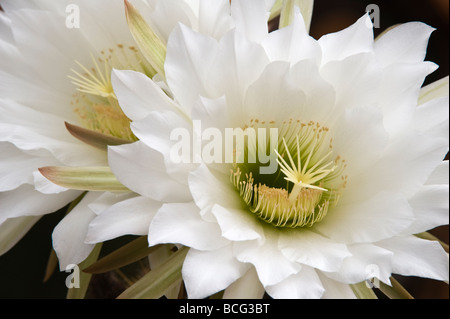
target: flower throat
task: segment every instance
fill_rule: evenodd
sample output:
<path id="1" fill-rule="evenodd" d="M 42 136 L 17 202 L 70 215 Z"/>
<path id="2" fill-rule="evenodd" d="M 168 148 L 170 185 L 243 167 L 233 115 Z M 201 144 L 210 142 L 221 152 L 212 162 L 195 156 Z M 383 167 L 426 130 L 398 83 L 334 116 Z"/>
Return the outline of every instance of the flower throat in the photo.
<path id="1" fill-rule="evenodd" d="M 266 222 L 278 227 L 309 227 L 322 220 L 327 214 L 330 207 L 336 204 L 342 190 L 346 186 L 347 177 L 342 174 L 346 166 L 345 160 L 334 154 L 332 140 L 329 136 L 329 129 L 315 122 L 303 123 L 299 121 L 290 120 L 283 123 L 279 129 L 278 149 L 272 150 L 277 153 L 278 170 L 273 174 L 259 174 L 258 163 L 235 163 L 231 171 L 230 180 L 239 193 L 241 198 L 251 212 Z M 261 125 L 259 121 L 253 119 L 248 127 L 253 127 Z M 273 121 L 269 123 L 273 126 L 277 124 Z"/>

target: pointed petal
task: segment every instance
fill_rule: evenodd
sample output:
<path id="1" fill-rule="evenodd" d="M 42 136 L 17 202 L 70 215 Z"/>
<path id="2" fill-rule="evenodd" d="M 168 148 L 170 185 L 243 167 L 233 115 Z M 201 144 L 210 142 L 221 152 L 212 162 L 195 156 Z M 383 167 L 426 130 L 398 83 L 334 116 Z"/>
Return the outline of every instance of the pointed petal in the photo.
<path id="1" fill-rule="evenodd" d="M 413 209 L 413 212 L 416 218 L 412 225 L 404 232 L 407 234 L 415 234 L 430 230 L 436 227 L 449 224 L 449 186 L 448 185 L 427 185 L 422 187 L 409 201 Z"/>
<path id="2" fill-rule="evenodd" d="M 302 229 L 301 231 L 289 230 L 281 233 L 278 246 L 284 256 L 290 260 L 316 268 L 325 271 L 337 271 L 341 266 L 344 259 L 350 255 L 350 253 L 345 245 L 336 243 L 320 235 L 307 230 Z"/>
<path id="3" fill-rule="evenodd" d="M 318 40 L 322 50 L 322 65 L 323 65 L 331 61 L 338 61 L 350 56 L 366 52 L 372 52 L 374 39 L 373 34 L 372 23 L 370 22 L 370 18 L 367 14 L 363 16 L 355 23 L 351 26 L 341 31 L 325 35 Z"/>
<path id="4" fill-rule="evenodd" d="M 449 171 L 449 162 L 448 160 L 444 160 L 437 166 L 428 178 L 427 182 L 426 180 L 426 185 L 448 185 L 449 183 L 450 176 Z"/>
<path id="5" fill-rule="evenodd" d="M 324 294 L 322 295 L 322 299 L 356 299 L 355 294 L 350 286 L 350 285 L 339 282 L 331 279 L 327 277 L 319 271 L 317 271 L 320 280 L 325 290 Z"/>
<path id="6" fill-rule="evenodd" d="M 120 201 L 104 211 L 98 216 L 94 218 L 90 224 L 85 243 L 96 243 L 105 241 L 127 235 L 147 235 L 150 223 L 155 214 L 160 208 L 162 204 L 151 199 L 143 197 L 137 197 L 121 201 Z"/>
<path id="7" fill-rule="evenodd" d="M 96 215 L 93 211 L 89 209 L 88 205 L 101 195 L 101 193 L 89 192 L 86 195 L 74 209 L 67 215 L 63 219 L 55 228 L 52 235 L 54 249 L 57 254 L 60 264 L 60 269 L 64 271 L 69 264 L 78 264 L 88 257 L 95 246 L 94 244 L 85 244 L 85 239 L 88 229 L 89 223 L 93 220 Z"/>
<path id="8" fill-rule="evenodd" d="M 281 282 L 275 285 L 266 287 L 267 293 L 272 297 L 278 299 L 319 299 L 324 294 L 325 290 L 316 272 L 313 268 L 304 265 L 299 272 L 290 276 Z"/>
<path id="9" fill-rule="evenodd" d="M 150 246 L 167 243 L 178 243 L 199 250 L 214 250 L 226 245 L 230 242 L 222 237 L 220 229 L 217 224 L 204 221 L 200 216 L 199 209 L 195 204 L 191 203 L 172 204 L 163 204 L 151 222 L 148 233 Z"/>
<path id="10" fill-rule="evenodd" d="M 318 64 L 320 63 L 321 53 L 322 55 L 321 49 L 317 41 L 308 35 L 308 32 L 305 28 L 305 22 L 300 14 L 295 14 L 293 24 L 286 27 L 272 32 L 266 37 L 262 43 L 271 61 L 287 61 L 294 63 L 306 59 L 312 59 Z"/>
<path id="11" fill-rule="evenodd" d="M 179 24 L 174 30 L 169 38 L 168 47 L 168 52 L 165 66 L 166 70 L 167 83 L 177 99 L 185 113 L 189 115 L 195 101 L 201 96 L 209 97 L 208 90 L 206 90 L 207 82 L 207 77 L 211 69 L 211 65 L 217 53 L 217 41 L 212 38 L 206 36 L 195 32 L 183 25 Z"/>
<path id="12" fill-rule="evenodd" d="M 431 100 L 442 97 L 448 97 L 449 95 L 449 76 L 447 76 L 426 86 L 421 88 L 420 92 L 419 101 L 419 105 L 423 104 Z"/>
<path id="13" fill-rule="evenodd" d="M 426 24 L 418 22 L 412 22 L 408 23 L 402 24 L 387 32 L 376 40 L 374 47 L 375 52 L 381 63 L 388 65 L 395 63 L 417 63 L 423 61 L 425 57 L 429 38 L 434 29 Z"/>
<path id="14" fill-rule="evenodd" d="M 279 283 L 291 275 L 297 273 L 301 268 L 300 264 L 291 261 L 284 256 L 278 247 L 278 233 L 268 228 L 265 228 L 265 239 L 264 244 L 256 240 L 255 241 L 237 242 L 234 243 L 234 254 L 238 260 L 244 263 L 252 263 L 255 267 L 261 282 L 265 287 Z"/>
<path id="15" fill-rule="evenodd" d="M 261 284 L 257 275 L 255 268 L 251 267 L 243 276 L 233 283 L 226 288 L 222 299 L 262 299 L 264 295 L 265 291 L 264 287 Z"/>
<path id="16" fill-rule="evenodd" d="M 182 202 L 191 199 L 187 186 L 173 179 L 167 174 L 161 154 L 147 147 L 141 141 L 136 143 L 109 148 L 108 156 L 111 169 L 119 181 L 134 191 L 142 195 L 159 201 L 174 202 Z"/>
<path id="17" fill-rule="evenodd" d="M 215 204 L 220 205 L 229 209 L 241 209 L 242 205 L 240 197 L 236 193 L 229 181 L 224 179 L 224 181 L 220 180 L 215 176 L 211 172 L 206 165 L 201 165 L 198 169 L 192 172 L 189 177 L 189 188 L 196 204 L 201 210 L 202 215 L 208 220 L 215 221 L 216 219 L 210 215 L 212 209 Z"/>
<path id="18" fill-rule="evenodd" d="M 393 272 L 396 273 L 407 276 L 416 276 L 445 281 L 449 281 L 449 263 L 448 254 L 446 253 L 438 242 L 425 240 L 412 236 L 409 237 L 398 237 L 390 239 L 377 243 L 377 245 L 393 252 Z"/>
<path id="19" fill-rule="evenodd" d="M 236 25 L 236 29 L 240 32 L 244 33 L 248 39 L 253 42 L 260 42 L 268 33 L 267 21 L 268 17 L 266 10 L 264 1 L 254 0 L 237 0 L 231 2 L 231 13 Z"/>
<path id="20" fill-rule="evenodd" d="M 419 132 L 441 138 L 446 140 L 448 145 L 449 135 L 449 96 L 446 97 L 436 98 L 417 107 L 413 120 L 412 124 Z"/>
<path id="21" fill-rule="evenodd" d="M 160 87 L 152 80 L 142 73 L 129 70 L 117 70 L 113 69 L 111 76 L 111 80 L 113 87 L 121 108 L 128 118 L 129 118 L 133 121 L 137 121 L 143 119 L 153 111 L 175 110 L 178 108 L 174 103 Z"/>
<path id="22" fill-rule="evenodd" d="M 222 236 L 232 241 L 239 241 L 259 239 L 264 241 L 264 231 L 260 221 L 249 211 L 235 209 L 225 208 L 219 205 L 213 205 L 212 212 L 217 219 L 217 222 L 220 227 L 222 232 Z"/>
<path id="23" fill-rule="evenodd" d="M 41 217 L 39 216 L 26 216 L 24 217 L 12 218 L 7 220 L 0 224 L 0 256 L 4 254 L 10 250 L 17 242 L 19 242 Z"/>
<path id="24" fill-rule="evenodd" d="M 323 272 L 323 274 L 330 278 L 343 283 L 354 284 L 373 278 L 377 278 L 385 283 L 390 284 L 389 278 L 392 272 L 392 265 L 393 253 L 386 249 L 370 244 L 356 244 L 348 247 L 352 256 L 348 257 L 345 259 L 341 268 L 338 272 L 328 273 Z"/>
<path id="25" fill-rule="evenodd" d="M 49 153 L 43 151 L 42 157 L 37 154 L 29 154 L 19 149 L 11 143 L 0 142 L 0 153 L 2 156 L 0 163 L 0 191 L 5 191 L 12 190 L 23 184 L 29 184 L 33 183 L 33 171 L 39 169 L 37 168 L 50 164 L 58 165 L 58 161 L 53 158 Z M 47 155 L 43 154 L 47 153 Z"/>
<path id="26" fill-rule="evenodd" d="M 192 249 L 189 252 L 184 263 L 182 272 L 188 295 L 192 299 L 198 299 L 207 297 L 226 288 L 232 283 L 244 275 L 250 266 L 236 260 L 233 255 L 231 245 L 218 249 L 204 252 Z"/>
<path id="27" fill-rule="evenodd" d="M 25 184 L 14 190 L 0 193 L 0 224 L 7 219 L 24 216 L 38 216 L 48 214 L 56 211 L 65 206 L 80 195 L 80 191 L 69 191 L 59 194 L 43 194 L 35 190 L 32 185 Z"/>
<path id="28" fill-rule="evenodd" d="M 367 200 L 357 203 L 345 205 L 339 205 L 333 209 L 333 212 L 328 214 L 326 218 L 313 226 L 320 232 L 333 240 L 344 243 L 365 242 L 373 242 L 397 235 L 409 227 L 412 223 L 414 219 L 413 211 L 407 200 L 402 196 L 398 194 L 385 193 L 378 194 Z"/>
<path id="29" fill-rule="evenodd" d="M 197 149 L 191 146 L 191 142 L 195 137 L 192 131 L 192 124 L 190 120 L 172 111 L 158 112 L 154 111 L 143 119 L 132 123 L 131 127 L 133 131 L 143 144 L 152 149 L 151 152 L 160 153 L 152 157 L 158 157 L 158 162 L 162 161 L 159 158 L 163 159 L 163 164 L 168 174 L 183 183 L 187 178 L 189 171 L 193 170 L 197 165 Z M 182 144 L 182 149 L 180 150 L 180 144 Z M 187 148 L 186 152 L 184 147 Z"/>

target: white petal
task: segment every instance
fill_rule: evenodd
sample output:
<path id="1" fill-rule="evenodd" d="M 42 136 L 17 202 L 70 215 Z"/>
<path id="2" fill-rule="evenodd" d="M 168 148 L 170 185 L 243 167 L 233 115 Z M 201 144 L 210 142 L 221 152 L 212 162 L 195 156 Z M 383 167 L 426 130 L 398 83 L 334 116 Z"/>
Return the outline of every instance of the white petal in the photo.
<path id="1" fill-rule="evenodd" d="M 144 74 L 137 72 L 126 70 L 113 70 L 111 77 L 113 87 L 121 108 L 127 116 L 129 118 L 133 121 L 135 121 L 143 119 L 153 111 L 176 110 L 176 106 L 163 90 Z"/>
<path id="2" fill-rule="evenodd" d="M 153 0 L 154 4 L 150 4 L 153 6 L 153 11 L 147 15 L 143 15 L 144 19 L 148 17 L 149 24 L 159 33 L 161 40 L 165 41 L 169 38 L 170 34 L 177 25 L 178 23 L 182 23 L 187 26 L 194 28 L 197 28 L 198 18 L 197 16 L 198 10 L 197 6 L 191 3 L 191 1 L 186 1 L 168 0 L 164 1 L 156 0 L 158 1 Z"/>
<path id="3" fill-rule="evenodd" d="M 230 127 L 230 123 L 232 123 L 230 117 L 233 112 L 233 106 L 227 104 L 226 98 L 223 96 L 216 99 L 209 99 L 201 96 L 195 105 L 192 111 L 192 115 L 191 116 L 193 120 L 201 120 L 201 124 L 203 128 L 217 128 L 223 132 L 225 128 Z"/>
<path id="4" fill-rule="evenodd" d="M 448 97 L 449 95 L 449 76 L 446 76 L 446 77 L 425 86 L 421 88 L 420 93 L 419 99 L 419 103 L 417 104 L 421 105 L 434 99 L 440 98 L 443 97 Z"/>
<path id="5" fill-rule="evenodd" d="M 114 205 L 102 212 L 99 216 L 95 217 L 89 225 L 89 229 L 86 238 L 86 243 L 97 243 L 120 237 L 126 235 L 147 235 L 152 218 L 160 208 L 162 204 L 151 199 L 140 196 L 122 201 Z"/>
<path id="6" fill-rule="evenodd" d="M 427 182 L 426 180 L 426 185 L 444 185 L 449 184 L 449 176 L 450 178 L 449 169 L 449 162 L 450 161 L 446 160 L 439 163 L 439 164 L 434 170 L 428 178 Z"/>
<path id="7" fill-rule="evenodd" d="M 343 114 L 337 118 L 335 126 L 333 129 L 333 152 L 340 155 L 346 162 L 347 166 L 343 174 L 348 176 L 350 184 L 355 176 L 359 176 L 361 172 L 364 172 L 371 169 L 373 164 L 381 157 L 389 142 L 389 136 L 384 127 L 383 122 L 383 117 L 380 109 L 376 107 L 361 107 L 345 110 Z M 341 200 L 346 201 L 345 196 Z"/>
<path id="8" fill-rule="evenodd" d="M 416 218 L 415 222 L 404 232 L 407 234 L 415 234 L 429 230 L 442 225 L 447 225 L 449 222 L 449 186 L 448 185 L 427 185 L 422 187 L 409 201 L 413 209 L 413 212 Z"/>
<path id="9" fill-rule="evenodd" d="M 301 14 L 297 10 L 296 12 L 293 23 L 288 26 L 270 33 L 264 40 L 262 43 L 271 61 L 288 61 L 293 64 L 294 64 L 301 60 L 308 59 L 313 59 L 315 64 L 320 63 L 322 51 L 317 41 L 311 37 L 309 35 L 305 27 L 305 23 Z"/>
<path id="10" fill-rule="evenodd" d="M 322 66 L 330 61 L 336 61 L 341 60 L 349 56 L 365 52 L 371 52 L 373 49 L 373 36 L 372 23 L 367 22 L 371 20 L 367 14 L 363 16 L 355 23 L 351 26 L 339 32 L 328 34 L 320 38 L 318 41 L 322 49 Z"/>
<path id="11" fill-rule="evenodd" d="M 247 90 L 244 102 L 244 108 L 248 120 L 257 118 L 260 121 L 274 121 L 280 124 L 287 119 L 291 118 L 296 119 L 301 118 L 305 98 L 305 94 L 301 91 L 300 87 L 294 86 L 298 83 L 292 83 L 288 77 L 289 63 L 279 61 L 273 62 L 267 66 L 259 78 Z"/>
<path id="12" fill-rule="evenodd" d="M 320 280 L 325 290 L 324 294 L 322 295 L 322 299 L 355 299 L 357 298 L 354 293 L 350 286 L 350 285 L 339 282 L 331 279 L 326 276 L 319 271 L 317 271 Z"/>
<path id="13" fill-rule="evenodd" d="M 0 142 L 0 153 L 2 156 L 0 163 L 0 191 L 5 191 L 12 190 L 23 184 L 33 184 L 33 171 L 41 167 L 46 166 L 57 165 L 58 162 L 47 152 L 42 152 L 42 156 L 39 154 L 29 154 L 19 149 L 11 143 L 6 143 Z M 43 155 L 47 153 L 47 156 Z"/>
<path id="14" fill-rule="evenodd" d="M 251 267 L 243 276 L 226 288 L 222 299 L 262 299 L 264 295 L 265 291 L 264 287 L 261 284 L 257 275 L 255 268 Z"/>
<path id="15" fill-rule="evenodd" d="M 325 291 L 325 290 L 316 272 L 313 268 L 304 265 L 299 272 L 290 276 L 281 282 L 275 285 L 266 287 L 267 293 L 272 297 L 278 299 L 317 299 L 321 298 Z"/>
<path id="16" fill-rule="evenodd" d="M 225 95 L 229 106 L 236 108 L 242 107 L 243 105 L 246 90 L 253 82 L 259 78 L 269 62 L 267 55 L 262 45 L 251 42 L 242 34 L 238 32 L 229 32 L 220 40 L 218 49 L 217 56 L 208 72 L 209 77 L 207 78 L 208 84 L 209 98 L 218 97 Z"/>
<path id="17" fill-rule="evenodd" d="M 268 228 L 272 226 L 265 227 L 265 239 L 264 244 L 257 240 L 244 242 L 234 242 L 234 254 L 238 260 L 244 263 L 252 263 L 255 267 L 259 278 L 264 287 L 277 284 L 293 274 L 296 274 L 301 268 L 300 264 L 291 261 L 285 257 L 279 249 L 278 246 L 279 235 L 277 231 Z"/>
<path id="18" fill-rule="evenodd" d="M 145 144 L 150 148 L 157 151 L 162 154 L 165 166 L 169 174 L 178 180 L 183 181 L 187 179 L 188 172 L 195 168 L 197 164 L 201 160 L 197 160 L 198 153 L 197 149 L 192 146 L 193 142 L 196 138 L 192 132 L 192 124 L 184 117 L 172 111 L 167 111 L 163 112 L 152 112 L 145 118 L 139 121 L 131 123 L 131 127 L 135 135 L 139 138 L 141 142 Z M 182 145 L 182 151 L 179 151 L 179 145 Z M 179 153 L 173 153 L 175 149 Z M 185 151 L 184 147 L 188 148 Z"/>
<path id="19" fill-rule="evenodd" d="M 119 202 L 124 201 L 131 198 L 136 197 L 136 194 L 131 192 L 127 193 L 118 193 L 104 192 L 94 201 L 89 204 L 89 208 L 97 215 L 99 215 L 105 211 L 105 210 L 118 203 Z"/>
<path id="20" fill-rule="evenodd" d="M 44 194 L 58 194 L 70 190 L 68 189 L 60 186 L 53 183 L 43 176 L 40 171 L 34 171 L 32 175 L 34 179 L 34 181 L 33 182 L 36 190 Z M 45 166 L 52 166 L 48 164 L 50 163 L 46 163 Z"/>
<path id="21" fill-rule="evenodd" d="M 416 111 L 414 116 L 412 126 L 420 132 L 425 134 L 429 134 L 440 137 L 445 138 L 448 142 L 449 136 L 449 97 L 440 97 L 442 98 L 437 98 L 423 104 L 417 107 Z"/>
<path id="22" fill-rule="evenodd" d="M 349 177 L 348 191 L 352 198 L 365 198 L 380 191 L 398 192 L 403 194 L 407 198 L 413 196 L 425 183 L 430 175 L 434 170 L 442 161 L 448 151 L 448 140 L 445 138 L 428 134 L 421 134 L 416 131 L 404 132 L 401 137 L 395 139 L 391 139 L 390 144 L 378 161 L 372 164 L 369 170 L 364 171 L 358 176 Z"/>
<path id="23" fill-rule="evenodd" d="M 43 194 L 35 190 L 33 186 L 25 184 L 14 190 L 0 193 L 0 224 L 7 219 L 24 216 L 38 216 L 48 214 L 56 211 L 63 207 L 80 195 L 80 192 L 76 191 L 70 191 L 59 194 L 50 194 L 52 195 Z"/>
<path id="24" fill-rule="evenodd" d="M 423 61 L 425 57 L 429 38 L 434 29 L 426 24 L 418 22 L 411 22 L 409 23 L 402 24 L 390 30 L 377 39 L 375 43 L 374 48 L 376 54 L 381 63 L 385 65 L 396 63 L 417 63 Z"/>
<path id="25" fill-rule="evenodd" d="M 347 245 L 336 243 L 320 235 L 304 229 L 298 230 L 290 230 L 281 232 L 278 246 L 284 256 L 293 261 L 326 271 L 337 271 L 341 266 L 344 259 L 351 255 L 346 246 Z"/>
<path id="26" fill-rule="evenodd" d="M 53 247 L 58 257 L 61 270 L 65 270 L 69 264 L 78 264 L 88 257 L 95 245 L 93 244 L 85 244 L 85 239 L 88 229 L 89 223 L 93 220 L 96 215 L 93 211 L 89 209 L 88 205 L 102 194 L 100 193 L 92 192 L 88 192 L 84 198 L 80 202 L 70 213 L 63 218 L 55 228 L 52 235 L 53 243 Z"/>
<path id="27" fill-rule="evenodd" d="M 323 66 L 320 70 L 321 76 L 333 86 L 336 92 L 336 103 L 339 108 L 351 108 L 366 107 L 376 105 L 380 97 L 380 83 L 382 76 L 382 70 L 374 61 L 374 57 L 372 53 L 361 53 L 342 58 L 340 61 L 332 61 Z"/>
<path id="28" fill-rule="evenodd" d="M 24 217 L 12 218 L 7 220 L 0 224 L 0 256 L 4 254 L 10 250 L 13 246 L 23 238 L 26 234 L 35 224 L 40 218 L 40 216 L 26 216 Z"/>
<path id="29" fill-rule="evenodd" d="M 334 87 L 330 83 L 326 81 L 320 73 L 315 60 L 302 60 L 291 67 L 290 74 L 291 80 L 306 96 L 305 104 L 302 108 L 302 119 L 306 119 L 316 121 L 323 124 L 332 122 L 331 119 L 337 117 L 336 110 L 334 110 L 336 94 Z"/>
<path id="30" fill-rule="evenodd" d="M 198 299 L 207 297 L 226 288 L 237 279 L 243 276 L 250 266 L 239 262 L 233 256 L 231 246 L 229 245 L 219 249 L 205 252 L 192 249 L 189 251 L 184 262 L 182 272 L 189 299 Z"/>
<path id="31" fill-rule="evenodd" d="M 211 218 L 210 213 L 214 205 L 218 204 L 229 209 L 242 209 L 242 204 L 241 199 L 234 189 L 228 179 L 223 178 L 223 180 L 219 180 L 205 165 L 200 165 L 198 169 L 191 173 L 189 177 L 189 188 L 196 204 L 201 210 L 202 215 L 209 220 L 213 221 L 215 218 Z"/>
<path id="32" fill-rule="evenodd" d="M 323 274 L 330 278 L 343 283 L 352 284 L 358 283 L 371 278 L 376 278 L 388 284 L 391 284 L 389 278 L 392 272 L 392 263 L 393 253 L 386 249 L 370 244 L 358 244 L 347 247 L 352 255 L 345 259 L 341 268 L 338 272 L 328 273 L 323 272 Z"/>
<path id="33" fill-rule="evenodd" d="M 321 222 L 314 225 L 317 230 L 333 240 L 344 243 L 367 242 L 372 242 L 395 236 L 409 227 L 414 219 L 412 209 L 407 200 L 402 196 L 398 194 L 384 192 L 386 193 L 380 193 L 367 200 L 357 203 L 345 205 L 339 205 L 335 208 L 331 208 L 326 217 Z"/>
<path id="34" fill-rule="evenodd" d="M 237 0 L 231 2 L 231 12 L 233 19 L 236 24 L 236 29 L 240 32 L 244 33 L 249 40 L 255 42 L 260 42 L 268 34 L 267 19 L 267 14 L 264 1 L 256 0 Z"/>
<path id="35" fill-rule="evenodd" d="M 229 1 L 225 0 L 210 0 L 204 1 L 200 1 L 199 6 L 198 29 L 200 33 L 204 34 L 209 35 L 217 39 L 223 36 L 233 25 L 233 21 L 230 16 L 230 5 Z"/>
<path id="36" fill-rule="evenodd" d="M 165 66 L 167 82 L 172 92 L 173 92 L 186 114 L 190 113 L 194 103 L 200 95 L 209 97 L 206 88 L 207 83 L 206 79 L 211 69 L 212 62 L 216 55 L 217 49 L 217 42 L 213 39 L 203 35 L 194 32 L 183 25 L 179 24 L 174 30 L 169 39 L 167 47 L 167 56 L 165 62 Z"/>
<path id="37" fill-rule="evenodd" d="M 25 151 L 47 150 L 56 158 L 61 162 L 67 165 L 87 166 L 104 165 L 106 161 L 104 152 L 91 147 L 73 138 L 64 126 L 65 119 L 54 115 L 37 111 L 12 101 L 0 100 L 0 140 L 10 142 Z"/>
<path id="38" fill-rule="evenodd" d="M 422 62 L 424 63 L 412 64 L 401 63 L 392 65 L 385 69 L 381 81 L 380 93 L 378 102 L 383 110 L 385 119 L 384 121 L 386 128 L 392 135 L 402 131 L 405 126 L 409 124 L 417 107 L 417 100 L 419 96 L 420 90 L 426 76 L 437 69 L 437 65 L 429 62 Z"/>
<path id="39" fill-rule="evenodd" d="M 260 221 L 249 210 L 239 209 L 233 209 L 225 208 L 219 205 L 213 205 L 212 212 L 216 218 L 222 232 L 222 236 L 232 241 L 239 241 L 259 239 L 264 241 L 264 231 Z"/>
<path id="40" fill-rule="evenodd" d="M 230 242 L 222 237 L 220 229 L 217 224 L 204 221 L 201 217 L 197 206 L 192 203 L 184 203 L 182 204 L 164 204 L 159 210 L 151 222 L 148 233 L 150 246 L 166 243 L 178 243 L 199 250 L 213 250 L 223 247 Z"/>
<path id="41" fill-rule="evenodd" d="M 136 143 L 114 147 L 110 147 L 108 152 L 109 162 L 112 171 L 117 176 L 118 180 L 130 189 L 142 195 L 159 201 L 176 202 L 190 200 L 190 195 L 187 186 L 175 180 L 168 175 L 165 168 L 162 156 L 160 153 L 147 147 L 141 141 Z"/>
<path id="42" fill-rule="evenodd" d="M 377 243 L 377 245 L 393 252 L 393 272 L 396 273 L 407 276 L 416 276 L 445 281 L 449 281 L 449 262 L 448 255 L 437 241 L 428 241 L 412 236 L 408 237 L 396 237 Z"/>

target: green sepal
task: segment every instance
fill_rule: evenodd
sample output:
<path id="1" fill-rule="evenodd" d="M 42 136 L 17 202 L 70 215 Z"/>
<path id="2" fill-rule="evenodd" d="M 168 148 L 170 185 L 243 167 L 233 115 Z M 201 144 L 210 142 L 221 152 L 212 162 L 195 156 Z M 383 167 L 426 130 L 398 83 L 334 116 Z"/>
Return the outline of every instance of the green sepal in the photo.
<path id="1" fill-rule="evenodd" d="M 188 247 L 183 247 L 176 252 L 158 267 L 152 270 L 145 275 L 133 285 L 123 292 L 117 299 L 157 299 L 163 296 L 166 290 L 181 280 L 181 272 L 182 266 L 189 249 Z"/>
<path id="2" fill-rule="evenodd" d="M 165 77 L 164 66 L 166 55 L 166 46 L 157 35 L 150 27 L 139 12 L 129 1 L 125 0 L 125 8 L 127 21 L 130 31 L 138 46 L 142 54 L 150 64 L 161 76 Z"/>
<path id="3" fill-rule="evenodd" d="M 284 0 L 281 6 L 279 28 L 283 28 L 292 24 L 294 17 L 295 7 L 298 7 L 303 17 L 305 25 L 306 31 L 309 33 L 312 17 L 314 2 L 314 0 Z"/>
<path id="4" fill-rule="evenodd" d="M 119 182 L 115 176 L 111 171 L 109 167 L 59 167 L 53 166 L 51 167 L 38 168 L 42 175 L 55 184 L 69 189 L 89 191 L 129 192 L 129 189 Z"/>
<path id="5" fill-rule="evenodd" d="M 358 299 L 378 299 L 372 288 L 368 287 L 367 282 L 365 281 L 360 283 L 350 285 L 351 288 L 353 292 Z"/>
<path id="6" fill-rule="evenodd" d="M 103 257 L 82 271 L 89 273 L 96 274 L 103 273 L 123 267 L 128 265 L 134 262 L 138 261 L 147 256 L 153 251 L 158 248 L 158 246 L 148 247 L 148 240 L 146 236 L 138 238 L 127 244 L 121 247 L 109 254 Z"/>
<path id="7" fill-rule="evenodd" d="M 115 137 L 81 127 L 65 122 L 66 128 L 70 134 L 79 140 L 89 145 L 102 150 L 106 151 L 108 146 L 113 146 L 134 143 L 128 140 Z"/>

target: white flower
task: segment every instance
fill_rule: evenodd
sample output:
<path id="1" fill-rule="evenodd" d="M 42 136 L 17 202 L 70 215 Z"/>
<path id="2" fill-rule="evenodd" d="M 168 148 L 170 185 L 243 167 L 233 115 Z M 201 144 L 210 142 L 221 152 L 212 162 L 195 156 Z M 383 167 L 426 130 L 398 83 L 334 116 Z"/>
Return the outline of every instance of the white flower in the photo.
<path id="1" fill-rule="evenodd" d="M 83 190 L 69 190 L 51 183 L 40 174 L 38 168 L 51 166 L 90 167 L 107 166 L 106 145 L 132 142 L 136 139 L 129 127 L 129 120 L 121 111 L 111 85 L 110 74 L 113 68 L 134 70 L 152 76 L 156 73 L 138 50 L 125 19 L 125 6 L 122 0 L 96 1 L 84 0 L 70 1 L 37 0 L 33 1 L 1 1 L 4 12 L 0 12 L 0 149 L 2 154 L 0 164 L 0 230 L 2 234 L 0 253 L 4 253 L 14 245 L 41 216 L 60 209 L 82 194 Z M 189 0 L 171 1 L 134 1 L 143 16 L 153 21 L 154 28 L 163 42 L 167 41 L 167 36 L 178 21 L 208 34 L 220 36 L 231 27 L 227 7 L 223 5 L 211 8 L 211 4 L 218 2 Z M 118 195 L 100 192 L 89 192 L 69 215 L 60 222 L 53 234 L 54 247 L 58 255 L 61 269 L 65 269 L 66 265 L 83 261 L 95 246 L 84 242 L 88 223 L 96 216 L 94 212 L 99 206 L 88 207 L 95 200 L 100 203 L 106 199 L 113 203 L 133 195 Z M 84 143 L 83 134 L 98 137 L 101 150 Z"/>
<path id="2" fill-rule="evenodd" d="M 110 207 L 91 222 L 87 240 L 92 243 L 126 234 L 121 226 L 124 221 L 132 228 L 148 228 L 149 245 L 171 243 L 191 247 L 183 264 L 182 274 L 189 298 L 203 298 L 226 288 L 225 297 L 261 297 L 264 291 L 274 298 L 338 298 L 355 297 L 349 286 L 373 277 L 389 285 L 392 273 L 448 280 L 448 256 L 438 243 L 417 238 L 414 234 L 448 223 L 448 161 L 441 162 L 448 149 L 448 97 L 426 98 L 421 89 L 424 78 L 436 69 L 435 63 L 423 62 L 429 36 L 433 29 L 422 23 L 407 23 L 392 29 L 375 42 L 365 16 L 345 30 L 327 35 L 316 41 L 307 34 L 301 14 L 297 12 L 291 25 L 268 34 L 266 12 L 261 1 L 235 1 L 230 6 L 236 28 L 217 39 L 197 32 L 181 23 L 175 28 L 168 41 L 165 71 L 168 87 L 165 93 L 144 75 L 130 71 L 114 71 L 112 83 L 122 109 L 132 121 L 131 128 L 139 142 L 109 148 L 109 165 L 119 180 L 130 189 L 141 195 Z M 262 163 L 212 163 L 204 160 L 205 153 L 193 150 L 189 163 L 174 163 L 173 149 L 180 150 L 179 140 L 170 135 L 181 128 L 195 138 L 202 135 L 195 123 L 201 123 L 203 129 L 216 128 L 223 134 L 227 128 L 278 128 L 278 171 L 274 174 L 259 174 Z M 201 146 L 206 146 L 214 136 L 208 136 Z"/>

